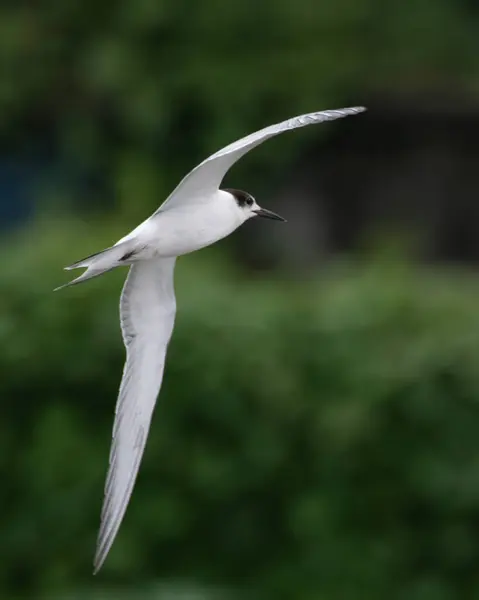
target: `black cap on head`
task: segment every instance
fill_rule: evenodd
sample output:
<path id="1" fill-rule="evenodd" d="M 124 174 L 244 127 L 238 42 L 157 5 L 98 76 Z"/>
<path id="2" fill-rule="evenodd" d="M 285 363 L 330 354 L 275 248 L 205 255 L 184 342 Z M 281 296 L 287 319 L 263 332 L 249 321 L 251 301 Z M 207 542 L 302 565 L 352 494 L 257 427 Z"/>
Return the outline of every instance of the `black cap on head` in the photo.
<path id="1" fill-rule="evenodd" d="M 233 195 L 239 207 L 252 206 L 255 201 L 253 197 L 248 193 L 237 189 L 225 188 L 224 191 L 228 192 Z"/>
<path id="2" fill-rule="evenodd" d="M 240 208 L 244 208 L 251 207 L 255 205 L 255 199 L 248 193 L 237 189 L 225 188 L 223 191 L 229 192 L 234 198 Z M 256 209 L 252 209 L 252 213 L 259 217 L 282 221 L 286 221 L 284 218 L 271 211 L 257 207 Z"/>

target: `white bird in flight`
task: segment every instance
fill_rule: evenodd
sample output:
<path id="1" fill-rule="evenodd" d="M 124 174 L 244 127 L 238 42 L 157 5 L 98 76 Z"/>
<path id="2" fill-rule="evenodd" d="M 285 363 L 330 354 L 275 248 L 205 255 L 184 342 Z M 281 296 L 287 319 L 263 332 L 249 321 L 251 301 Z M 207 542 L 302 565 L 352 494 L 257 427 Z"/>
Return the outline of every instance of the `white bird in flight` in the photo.
<path id="1" fill-rule="evenodd" d="M 173 276 L 176 258 L 210 245 L 227 236 L 252 217 L 262 217 L 284 221 L 282 217 L 259 206 L 249 193 L 233 189 L 220 189 L 221 182 L 228 171 L 243 155 L 266 140 L 286 131 L 364 112 L 365 107 L 352 107 L 311 113 L 294 117 L 251 134 L 225 147 L 202 162 L 185 177 L 155 213 L 113 246 L 73 264 L 65 269 L 87 268 L 82 275 L 58 289 L 85 281 L 120 266 L 130 267 L 120 298 L 120 322 L 126 353 L 126 360 L 116 406 L 108 471 L 105 486 L 101 522 L 94 561 L 94 574 L 101 568 L 118 532 L 132 492 L 145 446 L 156 400 L 162 383 L 167 347 L 172 334 L 176 310 Z"/>

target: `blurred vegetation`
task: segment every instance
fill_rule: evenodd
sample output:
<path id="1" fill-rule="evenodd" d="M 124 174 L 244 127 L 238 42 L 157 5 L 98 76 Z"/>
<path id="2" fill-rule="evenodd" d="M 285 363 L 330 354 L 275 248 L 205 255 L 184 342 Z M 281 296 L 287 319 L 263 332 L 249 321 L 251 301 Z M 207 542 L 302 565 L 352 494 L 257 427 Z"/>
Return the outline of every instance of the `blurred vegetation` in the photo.
<path id="1" fill-rule="evenodd" d="M 111 244 L 157 206 L 189 168 L 225 144 L 266 124 L 306 111 L 431 90 L 477 95 L 479 76 L 479 4 L 470 0 L 417 0 L 413 3 L 386 3 L 375 0 L 299 1 L 140 0 L 4 2 L 0 6 L 0 158 L 41 163 L 34 194 L 41 221 L 3 241 L 0 283 L 0 373 L 2 380 L 0 452 L 2 534 L 0 538 L 0 598 L 228 599 L 223 587 L 263 600 L 477 600 L 479 596 L 479 287 L 475 273 L 415 268 L 386 255 L 363 263 L 338 261 L 304 283 L 246 276 L 213 249 L 177 261 L 177 287 L 179 311 L 163 387 L 144 462 L 128 513 L 106 565 L 95 580 L 90 574 L 108 456 L 113 412 L 124 357 L 116 309 L 124 273 L 118 272 L 56 295 L 50 291 L 64 281 L 60 267 Z M 307 135 L 327 135 L 327 127 L 276 140 L 274 154 L 262 146 L 236 168 L 248 173 L 248 189 L 274 185 L 271 166 L 279 174 Z M 73 205 L 88 207 L 88 225 L 65 215 Z"/>
<path id="2" fill-rule="evenodd" d="M 127 518 L 98 583 L 120 582 L 139 599 L 145 582 L 165 578 L 226 585 L 263 598 L 321 599 L 427 599 L 473 598 L 478 596 L 479 446 L 476 438 L 479 425 L 479 284 L 466 275 L 423 272 L 386 257 L 365 265 L 337 264 L 309 283 L 245 279 L 206 252 L 179 261 L 177 279 L 179 311 L 163 389 L 143 466 Z M 80 224 L 64 222 L 57 228 L 39 227 L 3 250 L 0 314 L 2 401 L 0 469 L 3 483 L 0 587 L 9 598 L 18 591 L 36 598 L 76 585 L 92 587 L 90 562 L 95 540 L 107 458 L 112 415 L 123 358 L 116 311 L 121 272 L 53 296 L 60 259 L 78 252 L 71 240 L 82 237 Z M 89 233 L 97 248 L 105 245 L 105 227 Z"/>

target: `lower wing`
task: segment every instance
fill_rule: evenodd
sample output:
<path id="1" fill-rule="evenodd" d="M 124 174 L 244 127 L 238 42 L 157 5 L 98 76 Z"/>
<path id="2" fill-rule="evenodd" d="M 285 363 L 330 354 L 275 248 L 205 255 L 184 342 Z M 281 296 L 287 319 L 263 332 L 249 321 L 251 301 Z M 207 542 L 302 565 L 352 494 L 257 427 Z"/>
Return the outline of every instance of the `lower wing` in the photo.
<path id="1" fill-rule="evenodd" d="M 127 356 L 115 412 L 109 468 L 105 486 L 105 494 L 94 564 L 94 573 L 100 569 L 112 545 L 125 513 L 134 486 L 147 438 L 155 403 L 162 383 L 167 347 L 173 330 L 176 308 L 173 278 L 176 258 L 169 258 L 136 263 L 131 267 L 121 295 L 120 306 L 120 320 Z"/>

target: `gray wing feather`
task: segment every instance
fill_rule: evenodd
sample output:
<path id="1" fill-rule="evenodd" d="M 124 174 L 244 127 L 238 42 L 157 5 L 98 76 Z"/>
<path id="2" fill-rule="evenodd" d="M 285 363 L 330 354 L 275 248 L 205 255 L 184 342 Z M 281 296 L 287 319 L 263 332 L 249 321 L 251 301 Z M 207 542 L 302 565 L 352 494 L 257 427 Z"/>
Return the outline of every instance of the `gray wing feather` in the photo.
<path id="1" fill-rule="evenodd" d="M 115 412 L 109 468 L 105 485 L 105 493 L 94 565 L 95 574 L 100 569 L 112 545 L 125 513 L 134 486 L 145 445 L 156 400 L 162 381 L 167 347 L 173 330 L 176 308 L 173 279 L 175 258 L 136 263 L 131 267 L 121 295 L 120 306 L 120 318 L 123 338 L 127 353 L 126 361 Z"/>
<path id="2" fill-rule="evenodd" d="M 218 190 L 224 177 L 233 164 L 249 151 L 266 140 L 281 133 L 298 128 L 333 120 L 360 113 L 366 110 L 365 107 L 352 107 L 309 113 L 288 119 L 280 123 L 272 125 L 251 134 L 227 146 L 214 154 L 201 163 L 186 176 L 158 210 L 153 214 L 155 214 L 174 204 L 188 204 L 189 198 L 193 202 L 197 202 L 199 198 L 208 196 Z"/>

